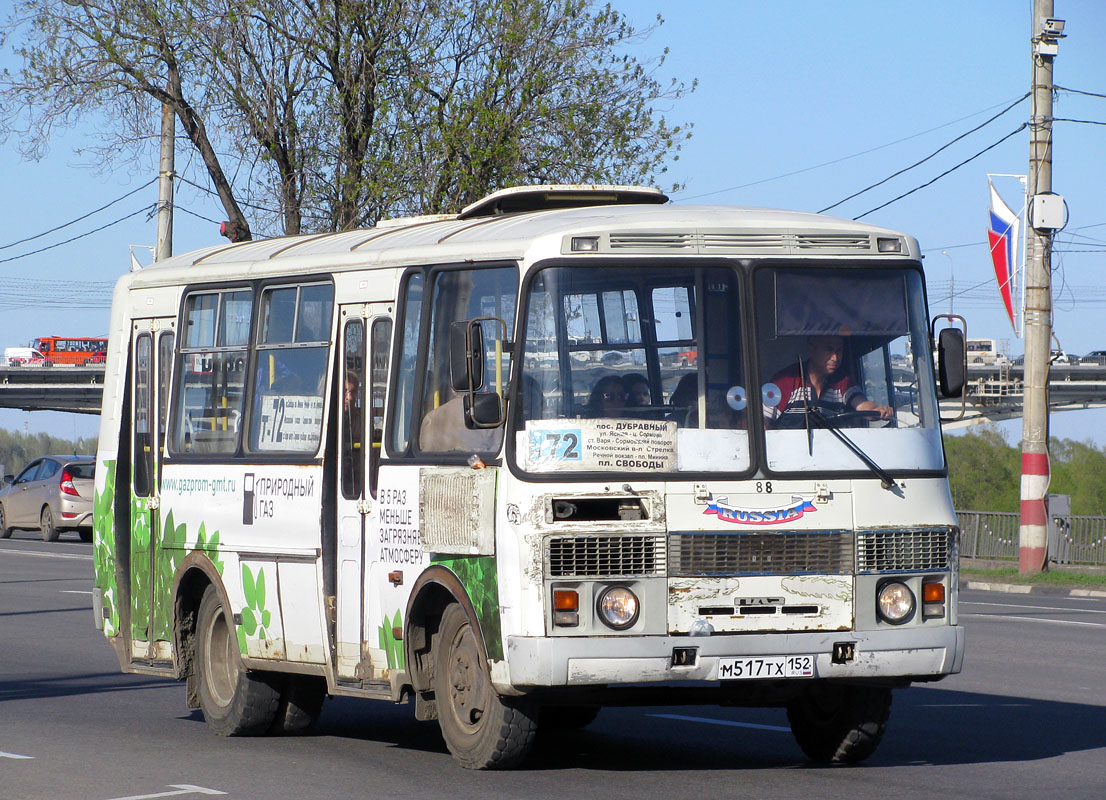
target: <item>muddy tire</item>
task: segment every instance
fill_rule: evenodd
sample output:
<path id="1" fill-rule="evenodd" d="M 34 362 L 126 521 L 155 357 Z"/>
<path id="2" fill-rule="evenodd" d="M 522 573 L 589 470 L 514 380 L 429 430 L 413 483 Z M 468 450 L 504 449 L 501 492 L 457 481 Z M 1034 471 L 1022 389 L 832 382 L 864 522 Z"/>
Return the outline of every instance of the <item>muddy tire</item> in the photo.
<path id="1" fill-rule="evenodd" d="M 7 520 L 4 508 L 0 504 L 0 539 L 4 539 L 9 538 L 12 534 L 13 529 L 7 526 Z"/>
<path id="2" fill-rule="evenodd" d="M 890 689 L 878 687 L 822 685 L 815 686 L 787 706 L 787 716 L 795 739 L 805 754 L 814 761 L 825 764 L 854 764 L 862 761 L 874 752 L 885 731 L 892 700 Z"/>
<path id="3" fill-rule="evenodd" d="M 43 541 L 48 542 L 54 542 L 59 538 L 60 532 L 56 524 L 52 510 L 49 506 L 44 506 L 41 512 L 40 519 L 40 528 Z"/>
<path id="4" fill-rule="evenodd" d="M 440 727 L 447 746 L 454 758 L 463 766 L 470 769 L 508 769 L 521 763 L 531 748 L 536 733 L 538 708 L 530 699 L 500 696 L 491 684 L 484 658 L 484 651 L 463 609 L 457 603 L 447 607 L 442 619 L 436 643 L 434 685 Z"/>
<path id="5" fill-rule="evenodd" d="M 323 704 L 328 695 L 326 680 L 318 677 L 299 675 L 287 675 L 281 690 L 279 703 L 270 732 L 276 734 L 293 735 L 302 734 L 311 728 L 321 713 Z"/>
<path id="6" fill-rule="evenodd" d="M 199 608 L 197 628 L 197 668 L 200 706 L 208 726 L 218 734 L 225 736 L 249 736 L 265 734 L 273 724 L 279 705 L 282 676 L 262 671 L 248 671 L 243 667 L 235 628 L 216 588 L 210 585 L 205 592 Z"/>

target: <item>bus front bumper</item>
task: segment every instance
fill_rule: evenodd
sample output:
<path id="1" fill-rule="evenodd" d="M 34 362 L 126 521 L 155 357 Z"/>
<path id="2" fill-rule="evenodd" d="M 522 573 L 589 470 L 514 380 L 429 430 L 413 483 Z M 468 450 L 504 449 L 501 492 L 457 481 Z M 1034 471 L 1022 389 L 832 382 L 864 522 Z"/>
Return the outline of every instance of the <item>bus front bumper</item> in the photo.
<path id="1" fill-rule="evenodd" d="M 622 637 L 507 637 L 510 687 L 586 686 L 681 681 L 718 681 L 721 659 L 772 656 L 811 655 L 815 656 L 815 677 L 832 679 L 933 678 L 961 671 L 964 649 L 964 629 L 960 626 L 942 625 L 924 629 L 722 635 L 703 637 L 676 636 Z M 686 666 L 673 665 L 673 652 L 695 648 L 694 661 Z M 834 664 L 834 645 L 852 644 L 852 659 Z"/>

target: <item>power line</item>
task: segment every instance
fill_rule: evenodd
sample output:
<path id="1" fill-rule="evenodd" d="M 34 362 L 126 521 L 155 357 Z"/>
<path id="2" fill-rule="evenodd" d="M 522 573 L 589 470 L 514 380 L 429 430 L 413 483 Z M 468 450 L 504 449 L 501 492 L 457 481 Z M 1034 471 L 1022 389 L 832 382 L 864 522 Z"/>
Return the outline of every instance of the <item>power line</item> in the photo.
<path id="1" fill-rule="evenodd" d="M 1106 126 L 1106 122 L 1100 121 L 1063 118 L 1057 118 L 1053 117 L 1053 122 L 1069 122 L 1073 123 Z"/>
<path id="2" fill-rule="evenodd" d="M 72 225 L 106 209 L 115 204 L 148 187 L 158 179 L 155 177 L 146 183 L 110 202 L 103 206 L 74 219 L 43 232 L 5 245 L 0 245 L 0 250 L 7 249 L 42 237 Z"/>
<path id="3" fill-rule="evenodd" d="M 218 196 L 218 193 L 210 188 L 196 183 L 180 175 L 177 179 L 213 196 Z M 238 201 L 239 205 L 256 210 L 278 215 L 282 213 L 281 211 L 257 205 L 244 201 Z"/>
<path id="4" fill-rule="evenodd" d="M 949 174 L 962 167 L 1001 144 L 1027 127 L 1025 122 L 1017 128 L 996 142 L 936 176 L 931 180 L 853 218 L 854 220 L 858 220 L 916 192 L 931 185 Z"/>
<path id="5" fill-rule="evenodd" d="M 1058 86 L 1054 84 L 1052 88 L 1057 91 L 1061 91 L 1088 96 L 1102 98 L 1106 99 L 1106 94 L 1095 93 Z"/>
<path id="6" fill-rule="evenodd" d="M 824 213 L 901 175 L 933 158 L 944 150 L 994 121 L 1015 107 L 1030 95 L 1027 93 L 987 120 L 943 145 L 931 154 L 875 183 L 821 210 L 817 213 Z"/>
<path id="7" fill-rule="evenodd" d="M 956 124 L 982 113 L 985 113 L 1003 104 L 999 103 L 968 115 L 908 136 L 849 155 L 779 175 L 735 186 L 680 198 L 682 200 L 692 200 L 738 190 L 789 177 L 839 163 L 890 147 Z M 1025 99 L 1026 95 L 1022 95 L 1015 103 Z"/>
<path id="8" fill-rule="evenodd" d="M 41 253 L 61 246 L 99 232 L 122 222 L 143 213 L 149 213 L 156 210 L 156 204 L 151 204 L 141 208 L 137 211 L 82 234 L 75 236 L 63 241 L 23 254 L 2 259 L 0 259 L 0 264 L 17 260 Z"/>

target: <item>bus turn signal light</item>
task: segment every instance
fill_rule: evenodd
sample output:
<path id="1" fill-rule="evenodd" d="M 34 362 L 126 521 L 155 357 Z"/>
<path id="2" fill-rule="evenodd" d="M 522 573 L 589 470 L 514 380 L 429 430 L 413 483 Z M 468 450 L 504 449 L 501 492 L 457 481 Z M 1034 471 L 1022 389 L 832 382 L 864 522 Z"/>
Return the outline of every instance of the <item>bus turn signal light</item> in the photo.
<path id="1" fill-rule="evenodd" d="M 553 620 L 555 625 L 567 627 L 577 626 L 579 622 L 579 599 L 578 592 L 574 589 L 553 589 Z"/>
<path id="2" fill-rule="evenodd" d="M 945 600 L 945 586 L 941 583 L 926 583 L 923 587 L 923 602 L 928 603 L 943 603 Z"/>

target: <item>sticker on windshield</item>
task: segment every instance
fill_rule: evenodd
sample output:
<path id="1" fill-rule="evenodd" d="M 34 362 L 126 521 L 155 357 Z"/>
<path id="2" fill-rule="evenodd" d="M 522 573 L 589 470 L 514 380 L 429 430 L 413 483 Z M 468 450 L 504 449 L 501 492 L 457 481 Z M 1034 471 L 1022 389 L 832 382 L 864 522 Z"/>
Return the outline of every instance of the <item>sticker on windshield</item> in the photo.
<path id="1" fill-rule="evenodd" d="M 670 421 L 601 419 L 597 420 L 574 419 L 530 421 L 526 430 L 518 434 L 518 448 L 526 471 L 572 470 L 577 471 L 611 470 L 628 471 L 667 471 L 676 469 L 676 422 Z"/>

